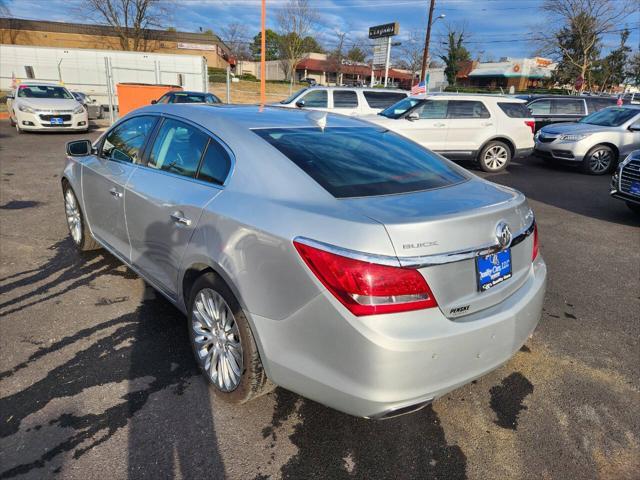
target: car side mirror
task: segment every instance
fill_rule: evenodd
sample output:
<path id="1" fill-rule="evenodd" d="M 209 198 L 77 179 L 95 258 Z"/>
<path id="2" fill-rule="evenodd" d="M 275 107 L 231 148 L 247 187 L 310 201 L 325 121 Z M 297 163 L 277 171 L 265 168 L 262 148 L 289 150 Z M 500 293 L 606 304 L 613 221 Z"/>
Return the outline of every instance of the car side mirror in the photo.
<path id="1" fill-rule="evenodd" d="M 406 118 L 407 120 L 412 121 L 418 120 L 420 119 L 420 115 L 416 112 L 412 112 L 408 114 Z"/>
<path id="2" fill-rule="evenodd" d="M 72 156 L 86 156 L 92 154 L 92 145 L 90 140 L 78 140 L 66 143 L 66 149 L 67 155 Z"/>
<path id="3" fill-rule="evenodd" d="M 630 125 L 628 129 L 631 131 L 635 132 L 639 132 L 640 130 L 640 124 L 632 124 L 634 125 Z"/>
<path id="4" fill-rule="evenodd" d="M 296 102 L 296 106 L 300 108 L 303 108 L 305 105 L 305 101 L 303 100 L 299 100 Z"/>
<path id="5" fill-rule="evenodd" d="M 157 104 L 157 100 L 151 100 L 151 104 Z"/>

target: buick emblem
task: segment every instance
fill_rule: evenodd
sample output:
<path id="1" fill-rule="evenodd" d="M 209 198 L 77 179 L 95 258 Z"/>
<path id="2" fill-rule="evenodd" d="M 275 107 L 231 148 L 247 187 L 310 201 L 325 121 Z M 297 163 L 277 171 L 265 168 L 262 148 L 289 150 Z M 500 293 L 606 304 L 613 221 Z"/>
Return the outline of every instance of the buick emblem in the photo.
<path id="1" fill-rule="evenodd" d="M 510 230 L 508 225 L 504 222 L 499 222 L 496 228 L 496 236 L 498 243 L 501 248 L 506 248 L 511 244 L 512 238 L 512 234 Z"/>

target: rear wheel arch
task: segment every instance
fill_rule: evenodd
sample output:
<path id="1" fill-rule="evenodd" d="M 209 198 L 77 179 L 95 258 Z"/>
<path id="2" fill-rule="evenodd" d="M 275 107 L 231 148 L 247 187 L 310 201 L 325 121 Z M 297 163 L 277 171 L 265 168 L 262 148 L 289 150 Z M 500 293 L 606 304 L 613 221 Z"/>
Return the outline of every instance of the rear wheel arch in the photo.
<path id="1" fill-rule="evenodd" d="M 497 136 L 492 138 L 491 138 L 484 142 L 478 151 L 480 153 L 490 142 L 497 141 L 501 142 L 507 145 L 510 148 L 512 159 L 515 155 L 515 150 L 516 152 L 515 143 L 510 138 L 502 136 Z"/>

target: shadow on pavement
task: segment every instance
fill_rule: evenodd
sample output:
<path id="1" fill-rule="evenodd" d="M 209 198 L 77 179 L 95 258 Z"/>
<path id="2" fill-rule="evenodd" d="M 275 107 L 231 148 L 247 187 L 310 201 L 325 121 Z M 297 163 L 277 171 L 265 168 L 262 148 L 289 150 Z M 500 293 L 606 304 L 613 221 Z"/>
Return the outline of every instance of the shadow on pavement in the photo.
<path id="1" fill-rule="evenodd" d="M 16 436 L 10 443 L 30 445 L 36 440 L 47 445 L 46 450 L 30 449 L 19 455 L 5 452 L 0 474 L 0 480 L 30 473 L 39 478 L 42 473 L 33 470 L 47 467 L 53 459 L 60 463 L 62 458 L 80 458 L 93 448 L 107 441 L 122 428 L 128 426 L 128 470 L 130 478 L 169 478 L 197 473 L 207 478 L 224 478 L 224 468 L 218 449 L 208 390 L 203 382 L 195 382 L 192 395 L 184 395 L 191 378 L 199 375 L 190 347 L 184 316 L 163 298 L 143 300 L 136 310 L 83 329 L 48 346 L 41 347 L 24 362 L 0 374 L 0 379 L 5 379 L 26 368 L 40 368 L 48 363 L 43 359 L 51 354 L 70 351 L 73 357 L 47 372 L 42 379 L 13 394 L 0 398 L 0 410 L 4 419 L 0 423 L 0 438 Z M 96 253 L 83 258 L 73 252 L 69 240 L 54 244 L 55 255 L 41 268 L 27 270 L 5 278 L 4 292 L 36 282 L 43 283 L 33 291 L 2 303 L 2 307 L 13 306 L 16 311 L 70 291 L 103 274 L 112 274 L 121 264 L 108 254 Z M 102 389 L 103 400 L 123 382 L 128 391 L 113 404 L 99 413 L 78 412 L 73 397 L 88 389 Z M 45 424 L 27 428 L 21 424 L 28 417 L 41 411 L 50 403 L 66 397 L 62 411 L 57 410 Z M 50 291 L 64 283 L 63 288 Z M 122 276 L 135 275 L 127 271 Z"/>
<path id="2" fill-rule="evenodd" d="M 263 437 L 277 439 L 276 428 L 295 413 L 298 422 L 289 438 L 299 451 L 281 469 L 282 479 L 356 479 L 438 478 L 453 480 L 466 478 L 466 457 L 458 445 L 448 445 L 437 413 L 429 406 L 414 414 L 382 421 L 369 420 L 346 415 L 282 389 L 278 388 L 275 393 L 276 404 L 271 425 L 263 430 Z"/>

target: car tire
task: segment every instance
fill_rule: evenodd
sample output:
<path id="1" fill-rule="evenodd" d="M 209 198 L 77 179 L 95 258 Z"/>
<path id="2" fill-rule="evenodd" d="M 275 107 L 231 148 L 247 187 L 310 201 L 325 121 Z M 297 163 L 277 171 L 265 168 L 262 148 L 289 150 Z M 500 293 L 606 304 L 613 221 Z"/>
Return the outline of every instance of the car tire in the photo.
<path id="1" fill-rule="evenodd" d="M 75 193 L 68 183 L 65 183 L 63 187 L 63 194 L 65 209 L 65 215 L 67 219 L 67 223 L 72 240 L 78 250 L 82 252 L 90 251 L 100 249 L 101 247 L 91 234 L 86 224 L 83 213 Z"/>
<path id="2" fill-rule="evenodd" d="M 17 122 L 14 122 L 14 124 L 16 131 L 17 134 L 20 135 L 23 133 L 23 130 L 22 130 Z"/>
<path id="3" fill-rule="evenodd" d="M 638 215 L 640 215 L 640 205 L 630 202 L 625 202 L 628 208 L 633 212 Z"/>
<path id="4" fill-rule="evenodd" d="M 207 380 L 216 397 L 228 403 L 241 404 L 269 392 L 275 387 L 268 379 L 264 370 L 256 343 L 248 321 L 239 303 L 229 288 L 219 276 L 212 272 L 206 272 L 198 278 L 190 290 L 188 317 L 189 336 L 196 361 L 201 371 Z"/>
<path id="5" fill-rule="evenodd" d="M 11 116 L 10 114 L 9 116 L 10 126 L 13 127 L 15 127 L 16 126 L 16 122 L 14 120 Z"/>
<path id="6" fill-rule="evenodd" d="M 490 141 L 482 148 L 478 157 L 478 162 L 481 169 L 486 172 L 495 173 L 505 170 L 511 162 L 512 155 L 510 147 L 504 143 L 499 141 Z"/>
<path id="7" fill-rule="evenodd" d="M 585 156 L 582 163 L 581 168 L 584 173 L 592 175 L 604 175 L 612 170 L 616 163 L 616 155 L 612 148 L 605 145 L 595 145 Z"/>

